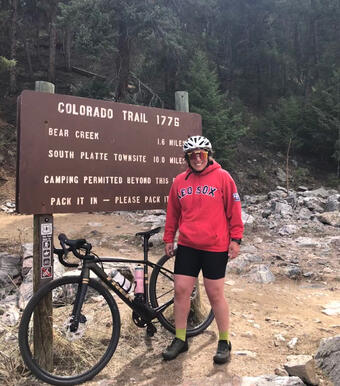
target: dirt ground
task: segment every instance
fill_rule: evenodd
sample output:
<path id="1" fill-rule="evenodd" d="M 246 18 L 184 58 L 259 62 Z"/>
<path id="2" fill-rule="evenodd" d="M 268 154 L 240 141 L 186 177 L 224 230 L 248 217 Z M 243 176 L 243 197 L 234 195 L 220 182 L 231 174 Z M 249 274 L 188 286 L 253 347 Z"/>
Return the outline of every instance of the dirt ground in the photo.
<path id="1" fill-rule="evenodd" d="M 217 330 L 215 322 L 202 334 L 189 340 L 189 351 L 172 362 L 164 362 L 161 358 L 161 352 L 173 337 L 157 324 L 158 332 L 153 338 L 147 338 L 144 330 L 136 328 L 131 320 L 131 311 L 117 298 L 121 313 L 122 325 L 122 335 L 117 349 L 109 365 L 88 385 L 196 385 L 239 384 L 238 377 L 274 374 L 276 368 L 282 367 L 286 362 L 287 355 L 296 354 L 316 354 L 320 339 L 340 334 L 340 322 L 338 316 L 328 316 L 321 312 L 324 305 L 339 299 L 339 282 L 327 282 L 323 287 L 306 282 L 279 278 L 272 284 L 255 284 L 238 275 L 228 275 L 226 279 L 225 292 L 230 304 L 231 318 L 231 338 L 233 346 L 233 355 L 230 364 L 220 366 L 214 365 L 212 359 L 216 348 Z M 58 233 L 66 233 L 69 238 L 84 237 L 94 245 L 94 251 L 100 255 L 111 256 L 142 257 L 142 249 L 131 241 L 135 233 L 144 229 L 125 216 L 114 214 L 87 214 L 54 214 L 54 236 L 56 242 Z M 33 216 L 13 215 L 0 213 L 0 244 L 2 251 L 9 242 L 14 248 L 25 242 L 32 242 L 33 230 Z M 150 249 L 151 257 L 154 261 L 161 257 L 163 252 L 160 248 Z M 296 346 L 290 350 L 286 344 L 294 337 L 299 338 Z M 319 371 L 322 385 L 332 385 Z M 244 243 L 251 244 L 254 236 L 246 236 Z M 280 333 L 286 341 L 279 341 L 274 337 Z M 98 246 L 96 242 L 104 237 L 107 241 Z M 254 355 L 237 355 L 249 350 Z"/>

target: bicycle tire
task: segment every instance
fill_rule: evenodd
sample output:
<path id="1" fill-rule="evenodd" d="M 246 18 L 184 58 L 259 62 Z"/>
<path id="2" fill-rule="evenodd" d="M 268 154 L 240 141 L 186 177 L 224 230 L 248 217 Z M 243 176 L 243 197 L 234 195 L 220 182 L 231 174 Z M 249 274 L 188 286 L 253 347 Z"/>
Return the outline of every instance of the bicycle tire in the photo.
<path id="1" fill-rule="evenodd" d="M 173 283 L 173 275 L 175 258 L 167 255 L 164 255 L 158 262 L 156 267 L 153 270 L 150 279 L 150 299 L 151 305 L 155 308 L 165 303 L 169 300 L 173 298 L 174 294 Z M 191 298 L 191 305 L 188 318 L 186 335 L 190 337 L 197 335 L 204 331 L 212 322 L 214 318 L 214 315 L 204 291 L 204 297 L 201 290 L 203 285 L 201 273 L 198 279 L 200 291 L 199 292 L 201 296 L 199 309 L 193 305 L 198 295 L 196 285 Z M 175 333 L 174 315 L 173 304 L 163 312 L 158 314 L 158 320 L 168 331 Z M 161 267 L 165 267 L 172 272 L 171 277 L 167 273 L 163 272 Z"/>
<path id="2" fill-rule="evenodd" d="M 70 385 L 79 384 L 91 379 L 103 369 L 111 358 L 117 346 L 120 334 L 120 315 L 116 302 L 108 290 L 94 279 L 89 280 L 87 293 L 81 310 L 82 320 L 76 333 L 70 332 L 69 326 L 72 309 L 78 286 L 81 280 L 81 276 L 67 276 L 51 281 L 36 292 L 27 305 L 23 313 L 19 327 L 19 345 L 21 354 L 26 365 L 36 377 L 47 383 L 57 385 Z M 44 368 L 44 364 L 40 363 L 39 358 L 35 358 L 33 351 L 33 319 L 35 311 L 40 302 L 52 295 L 53 315 L 51 322 L 53 326 L 53 369 Z"/>

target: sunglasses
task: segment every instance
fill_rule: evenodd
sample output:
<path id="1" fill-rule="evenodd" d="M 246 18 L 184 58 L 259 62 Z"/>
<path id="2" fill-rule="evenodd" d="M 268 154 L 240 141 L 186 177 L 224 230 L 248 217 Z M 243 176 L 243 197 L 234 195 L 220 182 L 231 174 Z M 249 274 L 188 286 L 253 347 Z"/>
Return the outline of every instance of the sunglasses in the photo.
<path id="1" fill-rule="evenodd" d="M 207 160 L 208 156 L 208 152 L 204 150 L 198 150 L 190 152 L 187 153 L 189 160 L 195 160 L 199 155 L 199 158 L 203 161 Z"/>

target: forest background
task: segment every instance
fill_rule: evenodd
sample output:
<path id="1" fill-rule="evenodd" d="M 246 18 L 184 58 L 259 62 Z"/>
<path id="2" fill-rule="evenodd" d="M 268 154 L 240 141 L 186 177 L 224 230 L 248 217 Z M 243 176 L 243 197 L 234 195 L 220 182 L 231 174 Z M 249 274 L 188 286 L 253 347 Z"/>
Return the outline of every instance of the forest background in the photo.
<path id="1" fill-rule="evenodd" d="M 340 163 L 340 0 L 71 0 L 0 0 L 0 167 L 4 171 L 0 177 L 0 184 L 15 170 L 16 118 L 16 99 L 23 89 L 34 89 L 35 80 L 46 80 L 56 84 L 56 93 L 65 94 L 173 109 L 175 90 L 185 90 L 189 92 L 190 111 L 201 113 L 203 120 L 203 133 L 211 139 L 215 150 L 215 158 L 225 167 L 240 176 L 244 174 L 247 188 L 256 191 L 273 182 L 267 166 L 275 159 L 279 160 L 276 166 L 289 166 L 288 180 L 293 184 L 308 183 L 317 174 L 329 186 L 339 187 Z"/>

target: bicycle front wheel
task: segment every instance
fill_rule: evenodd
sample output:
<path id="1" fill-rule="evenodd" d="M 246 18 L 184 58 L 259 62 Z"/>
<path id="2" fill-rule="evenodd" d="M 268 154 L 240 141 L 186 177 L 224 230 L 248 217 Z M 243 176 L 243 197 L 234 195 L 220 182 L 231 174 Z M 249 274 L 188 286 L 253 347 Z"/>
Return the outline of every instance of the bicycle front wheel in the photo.
<path id="1" fill-rule="evenodd" d="M 155 308 L 166 303 L 174 298 L 174 275 L 173 277 L 175 257 L 164 255 L 158 262 L 156 267 L 153 269 L 150 280 L 150 297 L 151 305 Z M 204 331 L 212 322 L 214 318 L 214 315 L 204 289 L 203 278 L 202 274 L 200 273 L 191 296 L 191 303 L 187 323 L 187 337 L 194 336 Z M 174 305 L 173 303 L 162 312 L 158 314 L 158 319 L 163 326 L 172 333 L 175 333 Z"/>
<path id="2" fill-rule="evenodd" d="M 92 378 L 104 368 L 111 358 L 118 343 L 120 331 L 120 316 L 115 300 L 105 287 L 93 279 L 89 280 L 86 296 L 82 306 L 79 326 L 76 332 L 69 331 L 72 320 L 71 316 L 76 295 L 81 280 L 81 276 L 69 276 L 52 281 L 37 291 L 29 302 L 23 313 L 19 328 L 19 343 L 21 354 L 25 363 L 35 376 L 48 383 L 58 385 L 70 385 L 82 383 Z M 47 343 L 48 351 L 44 352 L 37 348 L 48 332 L 41 331 L 37 329 L 37 319 L 41 318 L 41 306 L 52 300 L 52 315 L 44 316 L 52 332 Z"/>

